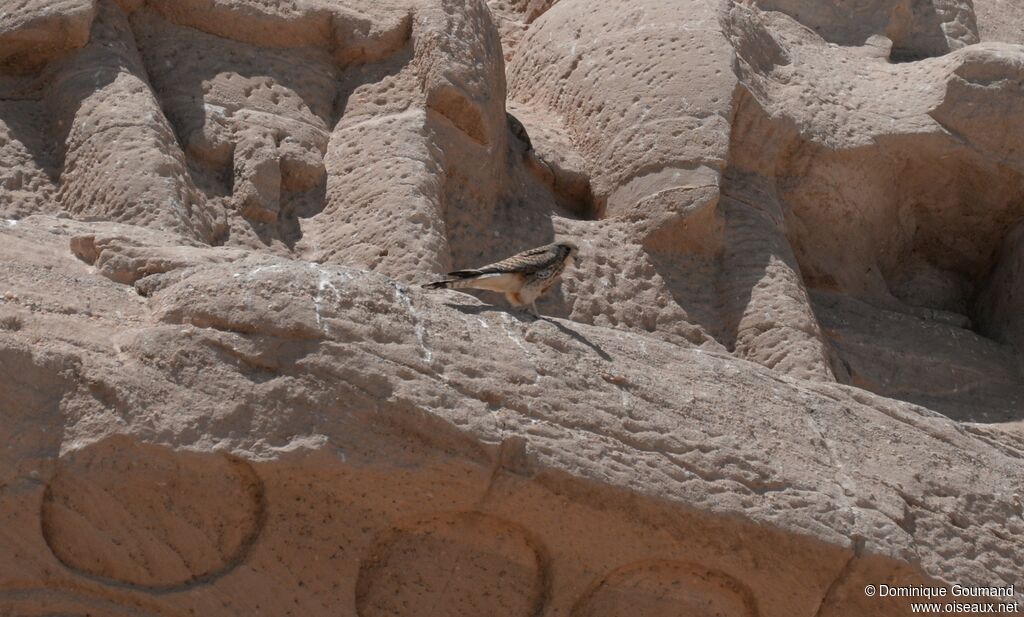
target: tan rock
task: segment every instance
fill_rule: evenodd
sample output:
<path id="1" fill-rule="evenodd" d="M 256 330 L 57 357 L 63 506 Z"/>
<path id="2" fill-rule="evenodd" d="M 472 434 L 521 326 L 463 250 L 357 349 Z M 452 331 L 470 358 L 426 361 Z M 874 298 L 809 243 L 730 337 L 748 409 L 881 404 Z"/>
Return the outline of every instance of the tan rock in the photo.
<path id="1" fill-rule="evenodd" d="M 146 73 L 128 21 L 110 2 L 103 2 L 88 45 L 80 53 L 46 67 L 48 85 L 45 95 L 55 132 L 62 147 L 62 161 L 57 198 L 66 210 L 80 216 L 158 227 L 208 241 L 216 234 L 218 213 L 207 208 L 191 181 L 185 161 L 171 128 L 146 80 Z"/>
<path id="2" fill-rule="evenodd" d="M 727 29 L 737 46 L 744 82 L 751 94 L 741 99 L 740 121 L 734 129 L 734 166 L 763 179 L 785 205 L 785 230 L 803 277 L 812 291 L 841 292 L 879 308 L 874 317 L 865 317 L 870 308 L 861 305 L 859 317 L 833 315 L 834 302 L 813 305 L 838 356 L 839 379 L 963 417 L 1015 420 L 1024 389 L 1011 352 L 970 331 L 981 308 L 976 299 L 995 265 L 995 251 L 1011 226 L 1024 215 L 1019 199 L 1023 179 L 1008 137 L 1016 124 L 1016 86 L 1021 48 L 991 44 L 971 46 L 938 59 L 895 65 L 859 50 L 831 47 L 784 15 L 735 8 Z M 879 324 L 896 323 L 890 311 L 908 315 L 896 329 L 917 334 L 904 337 Z"/>
<path id="3" fill-rule="evenodd" d="M 308 47 L 333 50 L 338 61 L 343 63 L 381 60 L 400 48 L 408 37 L 410 8 L 406 2 L 354 0 L 343 4 L 321 0 L 310 0 L 282 4 L 239 0 L 158 0 L 145 3 L 146 8 L 157 12 L 177 24 L 229 39 L 265 47 L 290 48 Z M 120 0 L 126 9 L 132 11 L 142 7 L 143 3 L 136 0 Z"/>
<path id="4" fill-rule="evenodd" d="M 950 132 L 958 136 L 985 156 L 1019 172 L 1024 171 L 1024 157 L 1017 150 L 1022 135 L 1021 120 L 1024 116 L 1024 106 L 1021 102 L 1024 73 L 1024 48 L 1016 45 L 986 43 L 966 49 L 957 54 L 957 65 L 948 79 L 945 95 L 940 105 L 930 112 L 931 116 Z M 1000 123 L 992 122 L 994 118 L 1000 118 Z"/>
<path id="5" fill-rule="evenodd" d="M 971 3 L 801 5 L 635 2 L 428 0 L 407 3 L 234 0 L 103 0 L 96 5 L 20 2 L 15 16 L 48 14 L 45 20 L 0 23 L 0 196 L 0 615 L 568 615 L 573 616 L 713 614 L 751 617 L 913 615 L 908 598 L 866 596 L 866 585 L 1018 586 L 1024 567 L 1024 367 L 1021 337 L 1022 165 L 1016 148 L 1022 48 L 993 41 L 972 46 Z M 542 302 L 539 321 L 455 292 L 422 290 L 418 284 L 449 268 L 478 265 L 557 238 L 576 241 L 582 258 Z M 65 44 L 60 24 L 91 27 L 90 40 Z M 53 52 L 26 53 L 20 33 L 38 32 Z M 1013 16 L 990 1 L 978 15 Z"/>
<path id="6" fill-rule="evenodd" d="M 842 364 L 843 381 L 893 398 L 914 402 L 961 421 L 992 423 L 1020 423 L 1019 410 L 1024 403 L 1020 369 L 1014 348 L 982 336 L 956 323 L 943 322 L 942 315 L 926 314 L 911 315 L 881 310 L 854 300 L 825 293 L 814 293 L 814 309 Z"/>
<path id="7" fill-rule="evenodd" d="M 1024 23 L 1024 6 L 1009 0 L 973 0 L 976 13 L 980 37 L 982 41 L 1024 44 L 1024 31 L 1021 27 Z"/>
<path id="8" fill-rule="evenodd" d="M 264 259 L 194 267 L 150 298 L 157 320 L 119 326 L 110 304 L 91 325 L 85 316 L 59 316 L 68 334 L 33 351 L 26 345 L 57 317 L 51 309 L 31 310 L 21 331 L 3 333 L 5 364 L 25 362 L 25 377 L 63 395 L 61 427 L 45 448 L 28 433 L 9 434 L 4 543 L 17 553 L 23 580 L 58 558 L 70 567 L 48 586 L 56 593 L 85 573 L 143 589 L 176 589 L 173 595 L 147 596 L 149 605 L 187 610 L 227 593 L 239 607 L 318 606 L 343 600 L 373 614 L 393 612 L 398 588 L 443 605 L 616 611 L 618 594 L 591 591 L 604 579 L 611 589 L 631 589 L 653 601 L 674 574 L 688 598 L 768 615 L 800 613 L 824 603 L 833 614 L 864 614 L 881 606 L 894 615 L 907 610 L 899 601 L 866 603 L 860 590 L 870 582 L 924 583 L 928 576 L 963 584 L 1008 584 L 1019 569 L 1019 462 L 1012 437 L 977 425 L 965 430 L 946 417 L 846 387 L 781 378 L 751 363 L 618 330 L 562 321 L 522 322 L 478 304 L 455 309 L 384 277 L 352 269 Z M 251 548 L 235 559 L 248 524 L 233 523 L 218 552 L 202 552 L 194 539 L 228 521 L 253 521 L 252 502 L 232 495 L 262 494 L 270 508 Z M 137 445 L 139 441 L 198 451 L 221 450 L 251 459 L 259 485 L 214 471 L 230 463 Z M 45 418 L 46 399 L 35 399 L 6 369 L 3 386 L 26 417 Z M 6 232 L 54 248 L 63 238 L 46 230 L 56 224 L 35 217 Z M 42 539 L 19 530 L 37 523 L 24 508 L 45 489 L 31 474 L 45 480 L 47 533 Z M 433 574 L 452 558 L 475 564 L 454 589 L 439 588 Z M 152 509 L 162 494 L 169 502 L 161 517 L 112 517 L 108 512 Z M 114 468 L 140 487 L 131 493 L 103 491 Z M 87 334 L 97 329 L 118 332 L 113 345 L 92 345 Z M 4 601 L 56 606 L 54 597 L 23 594 Z M 68 259 L 53 248 L 25 273 Z M 149 491 L 160 478 L 183 482 L 182 490 Z M 27 279 L 15 274 L 4 285 L 20 294 Z M 159 557 L 176 546 L 182 561 Z M 97 282 L 83 277 L 75 294 Z M 883 438 L 887 448 L 862 447 Z"/>
<path id="9" fill-rule="evenodd" d="M 1024 270 L 1024 224 L 1018 223 L 1007 236 L 997 259 L 995 270 L 979 297 L 977 314 L 981 331 L 995 340 L 1012 345 L 1020 354 L 1024 347 L 1024 294 L 1022 285 Z"/>
<path id="10" fill-rule="evenodd" d="M 604 288 L 608 283 L 603 274 L 587 270 L 570 292 L 579 298 L 571 314 L 573 319 L 645 331 L 731 350 L 793 374 L 832 379 L 824 344 L 803 289 L 798 268 L 779 229 L 781 216 L 764 216 L 742 196 L 747 186 L 723 187 L 722 172 L 729 154 L 729 138 L 736 77 L 727 67 L 734 53 L 729 38 L 707 24 L 717 22 L 715 10 L 700 2 L 685 8 L 652 3 L 633 6 L 606 3 L 594 14 L 567 0 L 549 10 L 525 39 L 510 67 L 512 94 L 537 116 L 552 114 L 563 121 L 589 175 L 594 212 L 611 220 L 606 228 L 588 232 L 604 236 L 614 229 L 615 244 L 634 243 L 635 250 L 612 249 L 607 261 L 624 298 Z M 719 202 L 728 189 L 736 194 L 728 203 Z M 604 278 L 602 286 L 594 288 L 587 279 Z M 600 254 L 609 250 L 595 242 L 591 250 Z M 741 247 L 742 256 L 729 254 L 731 245 Z M 686 71 L 678 71 L 678 58 L 686 58 Z M 572 39 L 553 35 L 566 30 L 574 33 Z"/>
<path id="11" fill-rule="evenodd" d="M 31 100 L 0 100 L 0 215 L 6 218 L 21 218 L 34 213 L 46 212 L 55 213 L 57 209 L 52 200 L 55 189 L 56 164 L 53 149 L 44 136 L 47 124 L 45 111 L 39 102 Z"/>
<path id="12" fill-rule="evenodd" d="M 97 12 L 97 0 L 14 0 L 0 15 L 0 73 L 29 71 L 37 69 L 46 63 L 86 44 L 89 39 L 90 26 Z"/>
<path id="13" fill-rule="evenodd" d="M 764 10 L 783 12 L 792 17 L 830 42 L 848 46 L 862 45 L 872 36 L 883 35 L 892 41 L 891 58 L 897 61 L 913 60 L 941 55 L 980 41 L 973 2 L 966 0 L 857 0 L 839 3 L 826 3 L 803 0 L 753 0 L 752 4 Z"/>

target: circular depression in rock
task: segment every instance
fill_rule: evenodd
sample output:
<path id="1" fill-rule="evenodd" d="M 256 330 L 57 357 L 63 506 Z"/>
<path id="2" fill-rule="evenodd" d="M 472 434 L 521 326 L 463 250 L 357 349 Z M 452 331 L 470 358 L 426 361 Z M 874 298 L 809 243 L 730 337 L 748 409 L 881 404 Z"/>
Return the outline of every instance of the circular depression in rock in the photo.
<path id="1" fill-rule="evenodd" d="M 0 615 L 16 617 L 137 617 L 165 617 L 163 612 L 151 612 L 132 605 L 132 600 L 101 597 L 82 591 L 54 588 L 15 588 L 0 589 Z"/>
<path id="2" fill-rule="evenodd" d="M 692 564 L 669 561 L 653 561 L 625 566 L 614 571 L 599 581 L 579 600 L 571 613 L 571 617 L 632 617 L 640 615 L 647 617 L 757 617 L 756 603 L 748 589 L 733 577 Z"/>
<path id="3" fill-rule="evenodd" d="M 449 617 L 477 617 L 483 615 L 500 615 L 504 617 L 527 617 L 539 614 L 546 595 L 546 568 L 538 548 L 525 531 L 515 525 L 481 514 L 466 513 L 437 518 L 392 530 L 379 539 L 372 553 L 362 564 L 357 584 L 357 609 L 360 617 L 432 617 L 443 614 Z"/>
<path id="4" fill-rule="evenodd" d="M 263 492 L 261 482 L 247 463 L 223 455 L 176 452 L 161 447 L 139 444 L 120 436 L 90 446 L 62 459 L 44 494 L 41 516 L 45 540 L 57 558 L 68 567 L 86 575 L 145 588 L 168 589 L 220 575 L 241 561 L 258 533 L 263 519 Z"/>

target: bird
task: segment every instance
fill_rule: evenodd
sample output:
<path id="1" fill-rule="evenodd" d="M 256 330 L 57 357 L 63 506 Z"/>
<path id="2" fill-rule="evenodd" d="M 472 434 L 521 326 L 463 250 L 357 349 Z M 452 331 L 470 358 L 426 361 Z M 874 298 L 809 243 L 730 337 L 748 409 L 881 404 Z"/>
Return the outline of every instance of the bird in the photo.
<path id="1" fill-rule="evenodd" d="M 539 318 L 535 302 L 555 284 L 567 266 L 579 262 L 577 246 L 571 242 L 557 242 L 524 251 L 508 258 L 479 268 L 450 272 L 447 279 L 422 285 L 427 289 L 478 289 L 504 293 L 509 303 L 518 308 L 529 306 L 533 316 Z"/>
<path id="2" fill-rule="evenodd" d="M 524 155 L 533 151 L 533 145 L 525 127 L 520 120 L 507 111 L 506 114 L 506 120 L 508 128 L 514 137 L 525 146 Z"/>

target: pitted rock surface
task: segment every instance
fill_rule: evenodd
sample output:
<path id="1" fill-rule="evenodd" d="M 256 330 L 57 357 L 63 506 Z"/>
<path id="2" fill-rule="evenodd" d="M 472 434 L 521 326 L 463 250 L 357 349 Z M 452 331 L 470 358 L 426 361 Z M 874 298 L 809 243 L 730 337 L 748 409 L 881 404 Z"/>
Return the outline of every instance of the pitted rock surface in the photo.
<path id="1" fill-rule="evenodd" d="M 996 586 L 1024 590 L 1024 192 L 1021 12 L 1004 0 L 675 2 L 554 0 L 187 0 L 14 1 L 0 19 L 0 615 L 566 615 L 574 617 L 701 615 L 748 617 L 910 615 L 908 599 L 865 596 L 865 585 Z M 581 259 L 538 304 L 543 320 L 518 313 L 490 294 L 424 290 L 418 284 L 555 240 L 578 243 Z"/>

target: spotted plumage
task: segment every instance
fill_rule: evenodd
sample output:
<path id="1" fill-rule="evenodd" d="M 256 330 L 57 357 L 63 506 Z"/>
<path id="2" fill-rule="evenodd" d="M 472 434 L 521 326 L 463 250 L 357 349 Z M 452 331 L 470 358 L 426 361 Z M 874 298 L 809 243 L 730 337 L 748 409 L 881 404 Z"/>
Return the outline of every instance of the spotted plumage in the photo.
<path id="1" fill-rule="evenodd" d="M 504 293 L 506 298 L 513 306 L 520 307 L 529 306 L 533 315 L 538 316 L 535 301 L 544 294 L 556 283 L 566 267 L 573 262 L 578 252 L 577 246 L 569 242 L 561 242 L 547 245 L 525 251 L 501 261 L 475 269 L 450 272 L 446 280 L 429 283 L 422 286 L 431 289 L 479 289 Z"/>
<path id="2" fill-rule="evenodd" d="M 506 112 L 506 119 L 508 127 L 513 136 L 525 146 L 525 153 L 530 153 L 533 149 L 533 144 L 522 122 L 510 113 Z"/>

